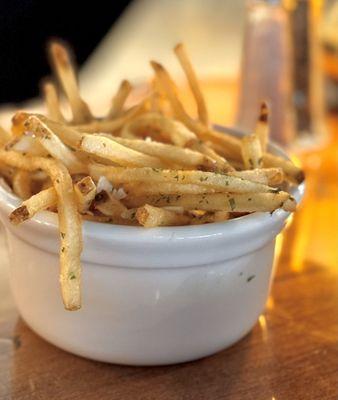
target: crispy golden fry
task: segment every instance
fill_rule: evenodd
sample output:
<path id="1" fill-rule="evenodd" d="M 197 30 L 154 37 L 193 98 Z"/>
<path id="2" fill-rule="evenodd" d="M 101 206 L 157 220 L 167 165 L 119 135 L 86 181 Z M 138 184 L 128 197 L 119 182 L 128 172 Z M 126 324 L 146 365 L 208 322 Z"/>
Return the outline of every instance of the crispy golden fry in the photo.
<path id="1" fill-rule="evenodd" d="M 272 212 L 280 207 L 286 211 L 295 211 L 296 203 L 287 192 L 280 192 L 278 193 L 263 193 L 235 194 L 219 193 L 213 194 L 191 195 L 165 195 L 143 196 L 138 197 L 134 196 L 128 196 L 124 201 L 129 208 L 140 207 L 145 204 L 153 205 L 157 207 L 172 206 L 179 206 L 189 210 L 221 211 L 236 212 Z"/>
<path id="2" fill-rule="evenodd" d="M 117 92 L 114 97 L 112 101 L 112 104 L 107 116 L 107 119 L 113 119 L 120 115 L 122 113 L 123 109 L 125 103 L 127 98 L 132 90 L 132 86 L 129 81 L 125 80 L 123 80 L 120 85 Z"/>
<path id="3" fill-rule="evenodd" d="M 282 168 L 262 168 L 260 169 L 249 170 L 239 171 L 232 171 L 227 174 L 235 176 L 252 181 L 260 183 L 267 185 L 277 185 L 283 182 L 285 177 Z"/>
<path id="4" fill-rule="evenodd" d="M 82 243 L 81 220 L 77 211 L 77 207 L 71 178 L 65 166 L 60 162 L 49 159 L 38 157 L 31 157 L 25 156 L 13 151 L 0 150 L 0 161 L 14 167 L 29 171 L 34 171 L 41 169 L 47 172 L 53 183 L 58 199 L 57 203 L 58 207 L 59 226 L 61 238 L 60 265 L 61 263 L 60 280 L 63 300 L 66 309 L 71 310 L 78 310 L 81 306 L 81 293 L 80 289 L 81 283 L 81 270 L 80 257 L 82 249 Z"/>
<path id="5" fill-rule="evenodd" d="M 261 146 L 259 139 L 254 135 L 247 135 L 242 138 L 242 156 L 245 168 L 249 170 L 251 169 L 262 168 L 263 156 Z"/>
<path id="6" fill-rule="evenodd" d="M 261 106 L 260 115 L 255 130 L 255 134 L 258 138 L 260 142 L 262 151 L 263 153 L 266 152 L 269 138 L 268 114 L 268 109 L 267 105 L 264 101 Z"/>
<path id="7" fill-rule="evenodd" d="M 64 117 L 61 111 L 60 106 L 59 99 L 56 87 L 55 86 L 51 81 L 46 81 L 42 84 L 42 88 L 45 102 L 49 117 L 53 120 L 57 122 L 64 123 L 66 122 Z"/>
<path id="8" fill-rule="evenodd" d="M 52 157 L 63 162 L 70 172 L 74 174 L 79 173 L 84 173 L 87 171 L 87 167 L 77 158 L 73 151 L 68 148 L 50 128 L 47 124 L 38 117 L 33 115 L 26 120 L 25 125 L 26 128 L 34 133 L 41 144 L 48 152 Z"/>
<path id="9" fill-rule="evenodd" d="M 206 188 L 200 185 L 192 184 L 170 183 L 172 182 L 167 183 L 163 182 L 160 183 L 155 181 L 156 182 L 147 182 L 146 186 L 143 182 L 129 183 L 123 185 L 125 192 L 135 195 L 145 195 L 168 194 L 202 194 L 206 192 Z M 208 193 L 215 193 L 216 189 L 208 188 Z"/>
<path id="10" fill-rule="evenodd" d="M 187 54 L 185 47 L 181 42 L 174 49 L 177 57 L 184 71 L 190 87 L 196 102 L 199 118 L 204 125 L 208 126 L 209 120 L 208 113 L 205 100 L 200 87 L 196 74 Z"/>
<path id="11" fill-rule="evenodd" d="M 156 207 L 147 204 L 142 207 L 138 208 L 136 214 L 136 218 L 141 225 L 147 228 L 162 226 L 170 226 L 185 225 L 189 224 L 190 220 L 189 216 L 182 215 L 175 212 Z"/>
<path id="12" fill-rule="evenodd" d="M 164 183 L 193 184 L 203 186 L 206 192 L 211 188 L 220 191 L 236 193 L 251 193 L 276 192 L 278 189 L 247 180 L 237 177 L 224 174 L 218 174 L 209 172 L 195 171 L 165 170 L 150 168 L 126 168 L 95 165 L 89 166 L 90 171 L 90 175 L 97 179 L 101 176 L 105 176 L 113 185 L 138 182 L 147 183 Z"/>
<path id="13" fill-rule="evenodd" d="M 92 120 L 93 118 L 87 104 L 82 99 L 79 92 L 79 88 L 76 74 L 69 51 L 63 44 L 53 41 L 50 45 L 51 60 L 62 87 L 69 101 L 73 116 L 73 123 L 78 124 L 88 122 Z"/>
<path id="14" fill-rule="evenodd" d="M 75 183 L 74 188 L 75 193 L 77 200 L 78 205 L 78 209 L 81 214 L 87 212 L 92 202 L 95 198 L 96 192 L 96 186 L 94 182 L 90 176 L 87 176 Z"/>
<path id="15" fill-rule="evenodd" d="M 16 209 L 11 213 L 9 218 L 12 223 L 16 225 L 21 223 L 33 217 L 38 212 L 46 210 L 50 207 L 57 205 L 57 197 L 55 189 L 52 187 L 48 189 L 43 190 L 27 199 L 26 201 L 22 202 L 21 206 Z"/>
<path id="16" fill-rule="evenodd" d="M 113 162 L 120 165 L 135 167 L 133 166 L 148 166 L 157 168 L 160 167 L 165 167 L 165 164 L 157 158 L 138 152 L 122 145 L 106 137 L 95 135 L 84 135 L 80 145 L 80 149 L 90 154 L 92 154 Z"/>
<path id="17" fill-rule="evenodd" d="M 0 147 L 8 142 L 12 139 L 12 137 L 11 133 L 7 131 L 3 128 L 0 125 Z"/>
<path id="18" fill-rule="evenodd" d="M 13 190 L 16 195 L 24 200 L 25 200 L 31 197 L 32 193 L 31 186 L 31 177 L 29 172 L 22 170 L 18 170 L 15 174 L 13 178 L 12 183 Z"/>
<path id="19" fill-rule="evenodd" d="M 145 137 L 146 136 L 150 136 L 153 132 L 157 133 L 157 137 L 154 138 L 162 137 L 167 140 L 180 147 L 185 147 L 197 141 L 196 135 L 190 131 L 180 122 L 156 113 L 148 113 L 139 117 L 123 128 L 121 132 L 121 136 L 124 136 L 126 132 Z"/>
<path id="20" fill-rule="evenodd" d="M 181 166 L 195 168 L 199 169 L 214 170 L 216 164 L 211 158 L 200 153 L 192 150 L 158 142 L 155 141 L 147 142 L 143 140 L 125 139 L 123 138 L 115 137 L 111 139 L 122 145 L 142 153 L 159 158 L 167 162 L 174 163 Z"/>
<path id="21" fill-rule="evenodd" d="M 288 179 L 297 184 L 303 182 L 305 178 L 304 172 L 290 161 L 283 158 L 266 152 L 263 156 L 263 166 L 267 168 L 281 168 L 284 172 Z"/>

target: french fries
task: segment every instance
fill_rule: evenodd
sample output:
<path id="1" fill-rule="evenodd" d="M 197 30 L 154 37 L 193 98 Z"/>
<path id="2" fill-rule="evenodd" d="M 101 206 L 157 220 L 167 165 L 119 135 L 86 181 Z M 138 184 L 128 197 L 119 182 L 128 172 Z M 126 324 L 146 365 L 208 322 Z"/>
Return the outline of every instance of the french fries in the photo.
<path id="1" fill-rule="evenodd" d="M 74 186 L 74 190 L 76 197 L 78 205 L 78 209 L 81 214 L 86 213 L 89 209 L 92 203 L 95 198 L 96 192 L 96 186 L 91 177 L 87 176 L 76 182 Z"/>
<path id="2" fill-rule="evenodd" d="M 277 193 L 228 194 L 218 193 L 214 194 L 186 195 L 160 195 L 131 197 L 126 199 L 126 205 L 131 208 L 140 207 L 144 204 L 148 204 L 158 207 L 172 206 L 177 207 L 182 207 L 188 210 L 220 211 L 233 212 L 247 212 L 247 213 L 260 211 L 263 212 L 272 212 L 278 208 L 281 208 L 286 211 L 294 211 L 296 206 L 295 200 L 287 192 L 281 192 Z"/>
<path id="3" fill-rule="evenodd" d="M 81 293 L 80 289 L 81 283 L 81 270 L 80 257 L 82 250 L 82 242 L 81 221 L 79 217 L 71 178 L 67 169 L 61 162 L 39 157 L 30 157 L 11 151 L 0 150 L 0 160 L 10 166 L 28 171 L 35 171 L 41 169 L 47 172 L 51 179 L 57 195 L 57 200 L 60 234 L 61 238 L 60 251 L 60 277 L 62 296 L 66 310 L 78 310 L 81 306 Z"/>
<path id="4" fill-rule="evenodd" d="M 261 144 L 257 136 L 253 135 L 247 135 L 242 138 L 242 156 L 245 168 L 247 170 L 259 168 L 262 166 L 263 160 L 262 153 Z"/>
<path id="5" fill-rule="evenodd" d="M 56 88 L 54 84 L 50 81 L 45 81 L 42 86 L 43 93 L 45 102 L 49 117 L 53 120 L 54 120 L 58 122 L 65 123 L 65 119 L 62 114 L 60 107 L 59 100 Z"/>
<path id="6" fill-rule="evenodd" d="M 115 185 L 126 183 L 140 182 L 145 183 L 161 183 L 192 184 L 204 187 L 206 191 L 210 188 L 225 192 L 240 193 L 260 193 L 267 192 L 276 193 L 278 189 L 259 183 L 243 179 L 244 178 L 223 174 L 218 174 L 209 172 L 197 171 L 170 170 L 151 168 L 127 168 L 94 165 L 89 166 L 91 176 L 104 176 Z"/>
<path id="7" fill-rule="evenodd" d="M 304 178 L 303 171 L 290 161 L 268 152 L 267 106 L 262 104 L 260 119 L 254 133 L 241 139 L 213 129 L 210 124 L 207 107 L 195 71 L 183 45 L 177 45 L 174 50 L 186 77 L 197 107 L 198 119 L 189 115 L 180 100 L 177 87 L 169 72 L 159 62 L 150 62 L 154 72 L 150 94 L 130 108 L 126 108 L 126 100 L 134 89 L 128 80 L 122 81 L 104 118 L 95 117 L 81 96 L 70 54 L 64 45 L 54 41 L 50 47 L 50 53 L 58 81 L 44 81 L 43 92 L 49 116 L 21 111 L 13 116 L 11 134 L 0 128 L 0 175 L 9 187 L 24 202 L 8 216 L 13 224 L 19 224 L 32 218 L 40 211 L 47 210 L 58 214 L 60 237 L 60 280 L 62 297 L 66 310 L 78 310 L 81 306 L 81 282 L 82 220 L 111 224 L 142 226 L 146 228 L 169 226 L 192 225 L 220 222 L 255 212 L 273 212 L 277 209 L 293 212 L 297 203 L 287 191 L 291 184 L 299 184 Z M 56 85 L 62 88 L 72 114 L 72 121 L 66 120 L 61 111 Z"/>
<path id="8" fill-rule="evenodd" d="M 209 157 L 199 152 L 191 150 L 187 148 L 182 148 L 175 146 L 154 141 L 147 142 L 143 140 L 123 139 L 125 138 L 114 137 L 113 140 L 122 145 L 142 153 L 162 159 L 166 162 L 175 164 L 182 167 L 186 167 L 209 170 L 214 170 L 217 163 Z"/>
<path id="9" fill-rule="evenodd" d="M 79 89 L 75 70 L 72 64 L 71 57 L 65 46 L 58 42 L 53 41 L 50 45 L 51 60 L 64 91 L 69 101 L 73 116 L 73 123 L 83 123 L 92 120 L 92 116 L 88 106 L 82 99 L 79 93 Z"/>
<path id="10" fill-rule="evenodd" d="M 18 196 L 24 200 L 28 199 L 32 195 L 31 180 L 30 173 L 26 171 L 22 170 L 18 170 L 15 174 L 13 178 L 12 184 L 14 193 Z"/>
<path id="11" fill-rule="evenodd" d="M 52 186 L 50 189 L 43 190 L 36 194 L 32 196 L 27 200 L 22 203 L 20 207 L 16 208 L 10 215 L 10 221 L 16 225 L 21 223 L 33 217 L 37 212 L 41 211 L 46 210 L 50 207 L 57 205 L 57 197 L 55 189 Z"/>
<path id="12" fill-rule="evenodd" d="M 258 138 L 260 142 L 262 151 L 266 152 L 267 148 L 269 132 L 268 119 L 268 109 L 267 105 L 264 101 L 261 106 L 260 114 L 255 130 L 255 134 Z"/>
<path id="13" fill-rule="evenodd" d="M 85 152 L 95 155 L 120 165 L 133 167 L 134 166 L 147 166 L 156 168 L 165 166 L 165 164 L 158 158 L 146 155 L 132 149 L 124 146 L 106 137 L 90 135 L 87 134 L 83 136 L 82 140 L 80 144 L 80 149 Z"/>
<path id="14" fill-rule="evenodd" d="M 129 81 L 125 80 L 123 80 L 120 85 L 118 90 L 112 101 L 112 105 L 108 113 L 107 118 L 107 119 L 111 119 L 115 118 L 121 114 L 123 110 L 123 107 L 127 98 L 131 92 L 132 90 L 132 86 Z"/>
<path id="15" fill-rule="evenodd" d="M 208 112 L 204 98 L 201 90 L 199 84 L 196 74 L 187 54 L 185 46 L 181 43 L 174 48 L 175 53 L 184 71 L 188 81 L 190 87 L 195 99 L 197 106 L 199 118 L 204 125 L 208 126 L 209 122 Z"/>
<path id="16" fill-rule="evenodd" d="M 148 204 L 145 205 L 137 209 L 136 216 L 137 221 L 143 226 L 147 228 L 162 226 L 166 226 L 185 225 L 189 224 L 190 220 L 189 216 L 179 214 L 173 211 L 166 210 L 162 208 L 155 207 Z"/>

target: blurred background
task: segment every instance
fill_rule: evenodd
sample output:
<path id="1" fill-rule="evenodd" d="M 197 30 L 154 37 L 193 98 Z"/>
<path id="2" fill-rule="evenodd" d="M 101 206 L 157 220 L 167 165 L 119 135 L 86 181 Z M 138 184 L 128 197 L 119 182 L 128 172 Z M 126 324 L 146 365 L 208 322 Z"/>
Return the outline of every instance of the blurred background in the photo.
<path id="1" fill-rule="evenodd" d="M 59 37 L 69 42 L 74 51 L 79 68 L 79 77 L 83 96 L 98 115 L 103 114 L 108 108 L 112 96 L 123 77 L 133 81 L 137 88 L 135 96 L 140 96 L 151 75 L 149 60 L 154 58 L 162 62 L 173 73 L 182 91 L 183 100 L 188 108 L 194 112 L 183 76 L 171 49 L 177 42 L 184 41 L 200 78 L 213 122 L 237 127 L 249 133 L 254 127 L 261 101 L 266 99 L 270 108 L 269 124 L 272 138 L 287 148 L 295 161 L 303 164 L 307 177 L 307 190 L 305 199 L 284 238 L 295 269 L 301 270 L 309 259 L 313 262 L 331 266 L 337 264 L 338 194 L 338 0 L 286 0 L 282 1 L 180 0 L 139 0 L 114 2 L 114 6 L 101 1 L 98 6 L 84 2 L 72 8 L 69 1 L 61 0 L 52 3 L 40 0 L 2 0 L 0 6 L 0 100 L 2 107 L 0 122 L 6 125 L 15 108 L 42 109 L 42 102 L 39 98 L 39 81 L 51 73 L 46 52 L 46 44 L 51 37 Z"/>

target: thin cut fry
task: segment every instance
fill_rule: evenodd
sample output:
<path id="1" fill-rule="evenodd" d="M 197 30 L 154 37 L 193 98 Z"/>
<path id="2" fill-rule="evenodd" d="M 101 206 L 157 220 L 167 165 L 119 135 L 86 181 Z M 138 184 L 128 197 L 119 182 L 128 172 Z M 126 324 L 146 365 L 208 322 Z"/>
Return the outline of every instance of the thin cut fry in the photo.
<path id="1" fill-rule="evenodd" d="M 90 154 L 92 154 L 121 165 L 130 166 L 139 166 L 162 167 L 166 165 L 157 158 L 146 155 L 121 145 L 118 143 L 106 137 L 94 135 L 84 135 L 80 145 L 80 149 Z"/>
<path id="2" fill-rule="evenodd" d="M 82 100 L 79 92 L 79 88 L 75 70 L 74 69 L 69 52 L 63 44 L 53 41 L 50 46 L 50 53 L 54 67 L 63 89 L 69 101 L 73 116 L 73 122 L 76 124 L 88 122 L 93 118 L 87 104 Z"/>
<path id="3" fill-rule="evenodd" d="M 21 223 L 33 217 L 37 213 L 41 211 L 46 210 L 50 207 L 57 205 L 57 197 L 55 189 L 52 187 L 48 189 L 43 190 L 36 194 L 32 196 L 26 201 L 22 202 L 21 206 L 14 210 L 10 215 L 10 222 L 16 225 Z"/>
<path id="4" fill-rule="evenodd" d="M 29 173 L 29 172 L 22 170 L 18 170 L 15 174 L 12 182 L 13 190 L 16 195 L 24 200 L 28 199 L 32 195 L 31 184 L 31 177 Z"/>
<path id="5" fill-rule="evenodd" d="M 195 184 L 204 187 L 206 191 L 211 188 L 221 191 L 236 193 L 270 192 L 273 193 L 278 191 L 278 189 L 247 180 L 237 177 L 224 174 L 217 174 L 209 172 L 195 171 L 165 170 L 150 168 L 132 168 L 108 167 L 96 165 L 89 166 L 91 176 L 97 179 L 101 176 L 104 176 L 114 185 L 137 182 L 147 183 L 151 182 L 166 183 Z"/>
<path id="6" fill-rule="evenodd" d="M 160 182 L 147 182 L 146 185 L 142 183 L 139 182 L 135 183 L 129 183 L 123 185 L 125 191 L 130 194 L 135 195 L 145 195 L 168 194 L 202 194 L 206 192 L 206 188 L 204 186 L 193 184 L 186 184 L 166 182 L 158 183 Z M 208 193 L 213 193 L 217 191 L 212 188 L 208 188 Z"/>
<path id="7" fill-rule="evenodd" d="M 37 137 L 42 146 L 46 149 L 51 156 L 58 160 L 62 161 L 69 170 L 73 173 L 77 173 L 86 172 L 87 169 L 85 165 L 81 163 L 72 150 L 69 149 L 49 127 L 47 124 L 46 124 L 36 116 L 32 115 L 34 116 L 29 117 L 25 123 L 25 127 L 29 130 L 33 132 Z"/>
<path id="8" fill-rule="evenodd" d="M 290 161 L 283 158 L 266 152 L 263 156 L 263 166 L 267 168 L 273 167 L 276 168 L 282 168 L 284 172 L 289 179 L 297 184 L 303 182 L 305 178 L 304 173 L 301 169 L 296 166 Z"/>
<path id="9" fill-rule="evenodd" d="M 147 204 L 142 207 L 138 208 L 136 214 L 136 218 L 140 224 L 147 228 L 150 228 L 160 226 L 170 226 L 185 225 L 189 224 L 190 220 L 189 216 L 182 215 L 175 212 L 156 207 Z"/>
<path id="10" fill-rule="evenodd" d="M 260 115 L 255 130 L 255 134 L 258 138 L 261 144 L 262 152 L 266 152 L 268 140 L 269 140 L 269 136 L 268 115 L 268 109 L 267 105 L 264 101 L 261 106 Z"/>
<path id="11" fill-rule="evenodd" d="M 49 117 L 53 120 L 61 123 L 65 123 L 66 122 L 64 117 L 61 111 L 60 106 L 59 100 L 56 88 L 54 84 L 50 81 L 45 81 L 42 86 L 45 101 L 48 112 Z"/>
<path id="12" fill-rule="evenodd" d="M 107 116 L 107 119 L 111 119 L 115 118 L 121 114 L 123 110 L 123 108 L 127 98 L 132 90 L 132 86 L 129 81 L 125 80 L 123 80 L 120 85 L 118 90 L 112 101 L 112 104 Z"/>
<path id="13" fill-rule="evenodd" d="M 122 145 L 145 154 L 159 158 L 169 162 L 175 163 L 184 167 L 201 168 L 208 170 L 215 170 L 215 162 L 209 157 L 202 154 L 196 151 L 154 141 L 148 142 L 141 140 L 126 139 L 117 137 L 111 139 Z"/>
<path id="14" fill-rule="evenodd" d="M 242 156 L 245 168 L 249 170 L 262 167 L 263 158 L 261 146 L 259 139 L 254 135 L 247 135 L 242 138 Z"/>
<path id="15" fill-rule="evenodd" d="M 267 185 L 276 185 L 281 184 L 284 180 L 284 174 L 282 168 L 263 168 L 259 169 L 240 171 L 232 171 L 227 174 L 239 177 L 252 181 L 260 183 Z"/>
<path id="16" fill-rule="evenodd" d="M 174 49 L 177 57 L 184 71 L 189 84 L 191 90 L 194 96 L 197 106 L 199 118 L 204 125 L 208 126 L 209 122 L 208 113 L 204 97 L 201 90 L 196 74 L 187 54 L 185 47 L 181 42 Z"/>
<path id="17" fill-rule="evenodd" d="M 91 204 L 95 197 L 96 193 L 96 188 L 95 184 L 90 176 L 87 176 L 77 182 L 74 186 L 74 189 L 77 200 L 79 212 L 83 214 L 83 213 L 87 212 Z"/>
<path id="18" fill-rule="evenodd" d="M 179 206 L 185 209 L 190 210 L 220 211 L 237 212 L 271 212 L 278 208 L 282 208 L 286 211 L 294 211 L 296 203 L 288 193 L 284 192 L 274 193 L 268 193 L 236 194 L 225 194 L 225 193 L 194 195 L 165 195 L 134 197 L 127 197 L 124 201 L 127 207 L 139 207 L 146 203 L 157 207 L 172 206 Z"/>
<path id="19" fill-rule="evenodd" d="M 81 220 L 77 211 L 77 207 L 71 178 L 66 168 L 62 163 L 49 159 L 38 157 L 26 157 L 16 152 L 0 150 L 0 160 L 11 166 L 29 171 L 33 171 L 41 169 L 47 172 L 51 179 L 57 194 L 57 199 L 60 235 L 61 235 L 60 258 L 61 271 L 60 272 L 60 280 L 63 300 L 66 309 L 71 310 L 78 310 L 81 306 L 81 293 L 80 289 L 81 281 L 81 270 L 80 257 L 82 249 L 82 243 Z"/>

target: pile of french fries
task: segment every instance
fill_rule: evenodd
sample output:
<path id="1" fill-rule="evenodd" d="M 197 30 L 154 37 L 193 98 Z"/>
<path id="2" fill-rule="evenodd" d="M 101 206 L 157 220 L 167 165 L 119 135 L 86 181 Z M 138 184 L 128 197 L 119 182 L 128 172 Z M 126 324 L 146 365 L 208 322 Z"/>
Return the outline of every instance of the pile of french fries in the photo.
<path id="1" fill-rule="evenodd" d="M 81 221 L 86 220 L 116 224 L 150 227 L 200 224 L 224 221 L 258 211 L 271 213 L 278 208 L 293 212 L 297 203 L 286 190 L 290 184 L 299 184 L 304 178 L 303 172 L 291 162 L 267 152 L 268 135 L 267 107 L 263 104 L 256 131 L 242 139 L 214 130 L 210 123 L 207 108 L 194 70 L 182 43 L 175 47 L 174 51 L 183 70 L 196 103 L 197 118 L 190 117 L 179 98 L 177 87 L 168 71 L 157 62 L 150 62 L 154 73 L 148 94 L 135 105 L 127 107 L 127 101 L 133 89 L 131 83 L 123 80 L 112 100 L 110 109 L 104 118 L 94 117 L 86 102 L 81 98 L 76 73 L 69 50 L 62 43 L 54 41 L 49 46 L 50 57 L 57 80 L 44 81 L 43 90 L 48 116 L 17 111 L 12 120 L 12 132 L 0 129 L 0 174 L 13 191 L 24 201 L 9 217 L 12 224 L 19 224 L 31 218 L 39 211 L 48 210 L 58 214 L 60 237 L 60 278 L 63 301 L 67 311 L 81 308 L 81 263 L 82 240 Z M 59 100 L 59 89 L 61 88 L 73 118 L 66 119 Z"/>

